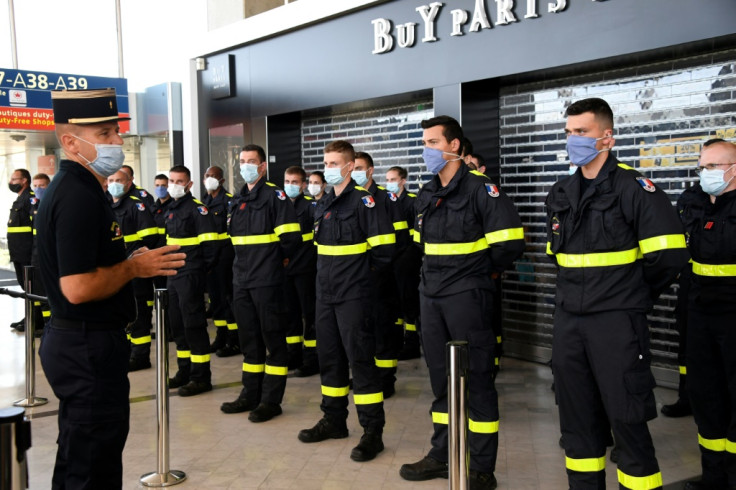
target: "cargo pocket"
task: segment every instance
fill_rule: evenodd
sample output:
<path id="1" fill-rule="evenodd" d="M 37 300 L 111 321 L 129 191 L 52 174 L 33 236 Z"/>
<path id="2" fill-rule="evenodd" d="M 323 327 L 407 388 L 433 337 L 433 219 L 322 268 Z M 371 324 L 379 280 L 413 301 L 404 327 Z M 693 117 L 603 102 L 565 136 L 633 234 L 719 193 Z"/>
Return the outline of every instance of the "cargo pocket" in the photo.
<path id="1" fill-rule="evenodd" d="M 624 422 L 630 424 L 642 423 L 653 419 L 657 416 L 656 407 L 656 403 L 653 390 L 656 385 L 656 382 L 650 369 L 644 370 L 637 370 L 624 373 L 624 383 L 629 396 L 626 404 L 625 417 Z"/>

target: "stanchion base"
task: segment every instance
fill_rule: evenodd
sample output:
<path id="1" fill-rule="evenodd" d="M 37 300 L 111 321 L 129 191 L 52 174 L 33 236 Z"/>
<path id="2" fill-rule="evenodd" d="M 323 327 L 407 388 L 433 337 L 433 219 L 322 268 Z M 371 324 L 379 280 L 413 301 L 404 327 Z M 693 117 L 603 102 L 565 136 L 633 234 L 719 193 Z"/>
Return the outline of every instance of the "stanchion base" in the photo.
<path id="1" fill-rule="evenodd" d="M 16 401 L 12 404 L 15 406 L 24 407 L 33 407 L 48 404 L 48 399 L 40 397 L 35 397 L 31 399 L 26 398 Z"/>
<path id="2" fill-rule="evenodd" d="M 182 482 L 187 478 L 184 472 L 176 470 L 172 470 L 167 473 L 158 473 L 154 472 L 142 475 L 140 479 L 141 484 L 146 487 L 163 487 L 172 486 Z"/>

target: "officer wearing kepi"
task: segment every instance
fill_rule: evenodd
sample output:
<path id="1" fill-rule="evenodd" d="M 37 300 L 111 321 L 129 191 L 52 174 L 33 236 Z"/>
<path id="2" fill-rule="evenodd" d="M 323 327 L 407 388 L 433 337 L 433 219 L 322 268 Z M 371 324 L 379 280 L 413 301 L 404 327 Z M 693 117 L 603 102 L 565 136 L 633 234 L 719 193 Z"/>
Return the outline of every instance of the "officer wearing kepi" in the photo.
<path id="1" fill-rule="evenodd" d="M 58 448 L 51 489 L 122 489 L 122 455 L 129 428 L 129 383 L 127 375 L 130 352 L 124 328 L 135 319 L 135 303 L 131 280 L 136 277 L 170 276 L 184 265 L 185 254 L 175 252 L 179 247 L 164 247 L 149 251 L 142 247 L 127 258 L 122 233 L 101 186 L 108 177 L 120 169 L 124 159 L 118 121 L 128 119 L 119 117 L 114 89 L 51 92 L 56 136 L 66 156 L 59 164 L 59 171 L 44 194 L 37 217 L 38 249 L 42 276 L 52 313 L 39 352 L 45 375 L 59 401 L 59 423 Z"/>
<path id="2" fill-rule="evenodd" d="M 31 176 L 27 169 L 16 169 L 12 174 L 8 186 L 10 191 L 18 195 L 11 208 L 7 228 L 7 238 L 10 260 L 13 264 L 16 274 L 17 281 L 22 289 L 24 286 L 24 267 L 31 264 L 31 257 L 33 237 L 32 221 L 33 217 L 33 206 L 35 202 L 35 196 L 31 188 Z M 11 328 L 22 332 L 25 326 L 25 318 L 11 324 Z"/>
<path id="3" fill-rule="evenodd" d="M 431 412 L 434 429 L 429 454 L 416 463 L 403 465 L 399 473 L 404 479 L 418 481 L 448 476 L 448 419 L 446 345 L 449 341 L 467 341 L 469 358 L 468 403 L 469 489 L 475 490 L 496 488 L 497 484 L 494 474 L 497 454 L 499 414 L 494 378 L 495 327 L 492 323 L 493 287 L 492 274 L 501 272 L 520 256 L 524 248 L 524 235 L 519 216 L 509 198 L 484 175 L 469 169 L 460 156 L 463 131 L 456 120 L 448 116 L 439 116 L 422 121 L 425 164 L 434 177 L 423 186 L 417 197 L 414 241 L 421 246 L 424 256 L 421 272 L 420 294 L 422 341 L 434 396 Z"/>
<path id="4" fill-rule="evenodd" d="M 607 102 L 597 97 L 574 102 L 566 111 L 567 150 L 571 163 L 579 169 L 553 186 L 547 197 L 547 252 L 558 266 L 556 305 L 554 320 L 552 366 L 566 456 L 565 460 L 570 489 L 605 489 L 606 442 L 612 430 L 618 452 L 618 479 L 621 489 L 661 489 L 662 480 L 647 422 L 657 416 L 653 390 L 655 381 L 650 368 L 649 334 L 646 315 L 659 295 L 672 282 L 688 260 L 682 226 L 667 195 L 634 169 L 618 161 L 610 151 L 615 143 L 613 136 L 613 114 Z"/>
<path id="5" fill-rule="evenodd" d="M 683 192 L 677 204 L 685 228 L 692 260 L 692 270 L 688 306 L 687 358 L 688 390 L 693 413 L 697 427 L 703 474 L 701 482 L 686 482 L 685 489 L 692 490 L 736 489 L 736 334 L 734 330 L 736 323 L 736 200 L 736 145 L 722 140 L 705 143 L 701 153 L 698 165 L 700 183 Z"/>

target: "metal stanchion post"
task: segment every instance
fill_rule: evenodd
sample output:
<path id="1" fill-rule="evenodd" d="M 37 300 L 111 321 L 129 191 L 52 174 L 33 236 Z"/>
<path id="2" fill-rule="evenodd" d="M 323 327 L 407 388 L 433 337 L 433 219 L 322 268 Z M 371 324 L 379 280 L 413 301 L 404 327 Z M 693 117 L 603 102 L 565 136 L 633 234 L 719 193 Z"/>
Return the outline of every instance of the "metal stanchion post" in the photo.
<path id="1" fill-rule="evenodd" d="M 448 449 L 449 475 L 449 490 L 468 490 L 468 478 L 466 429 L 467 425 L 466 398 L 466 386 L 468 363 L 468 346 L 466 341 L 452 341 L 447 343 L 446 349 L 448 376 L 448 431 L 449 445 Z"/>
<path id="2" fill-rule="evenodd" d="M 13 403 L 13 405 L 23 407 L 33 407 L 46 404 L 49 401 L 45 398 L 35 396 L 35 321 L 33 311 L 33 299 L 25 297 L 25 341 L 26 353 L 25 357 L 26 377 L 26 397 Z M 31 293 L 32 289 L 32 282 L 33 266 L 24 266 L 24 287 L 26 294 Z"/>
<path id="3" fill-rule="evenodd" d="M 169 405 L 168 382 L 168 347 L 164 321 L 165 317 L 166 289 L 156 288 L 154 306 L 156 314 L 155 326 L 156 334 L 156 385 L 158 436 L 157 465 L 157 471 L 141 475 L 140 482 L 147 487 L 167 487 L 183 482 L 186 478 L 186 474 L 181 471 L 169 469 Z"/>

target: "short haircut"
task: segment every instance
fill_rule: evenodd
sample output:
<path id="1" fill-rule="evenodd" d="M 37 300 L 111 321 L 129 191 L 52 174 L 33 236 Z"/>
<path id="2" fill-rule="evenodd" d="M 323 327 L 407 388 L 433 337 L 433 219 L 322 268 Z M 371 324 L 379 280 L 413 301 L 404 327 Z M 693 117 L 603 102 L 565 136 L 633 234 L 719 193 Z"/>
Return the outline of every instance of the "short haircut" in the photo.
<path id="1" fill-rule="evenodd" d="M 457 120 L 449 116 L 443 115 L 421 121 L 421 127 L 424 129 L 428 129 L 432 127 L 439 126 L 443 126 L 443 131 L 442 133 L 448 143 L 456 139 L 458 139 L 460 143 L 460 147 L 461 153 L 463 148 L 463 139 L 464 137 L 462 129 Z"/>
<path id="2" fill-rule="evenodd" d="M 460 153 L 463 155 L 468 155 L 472 154 L 474 149 L 472 143 L 467 137 L 463 137 L 462 141 L 461 142 L 461 146 Z"/>
<path id="3" fill-rule="evenodd" d="M 258 153 L 259 161 L 261 163 L 266 161 L 266 155 L 264 150 L 261 146 L 253 144 L 248 144 L 241 149 L 241 152 L 249 152 L 254 151 Z"/>
<path id="4" fill-rule="evenodd" d="M 133 168 L 129 165 L 122 165 L 121 169 L 126 170 L 126 171 L 130 176 L 131 179 L 135 178 L 134 177 L 134 172 Z"/>
<path id="5" fill-rule="evenodd" d="M 477 159 L 478 163 L 478 168 L 479 168 L 486 165 L 485 159 L 480 154 L 476 153 L 470 153 L 469 156 L 473 158 Z"/>
<path id="6" fill-rule="evenodd" d="M 324 173 L 318 170 L 310 173 L 309 176 L 315 176 L 319 177 L 319 178 L 324 185 L 325 181 Z"/>
<path id="7" fill-rule="evenodd" d="M 603 129 L 614 128 L 613 114 L 612 110 L 607 102 L 600 98 L 587 98 L 575 102 L 568 107 L 565 112 L 565 117 L 580 115 L 589 112 L 593 113 L 597 121 L 603 124 Z"/>
<path id="8" fill-rule="evenodd" d="M 30 184 L 32 179 L 31 180 L 31 175 L 29 171 L 28 170 L 23 168 L 19 168 L 14 170 L 14 173 L 17 172 L 21 174 L 21 178 L 26 179 L 27 183 Z"/>
<path id="9" fill-rule="evenodd" d="M 170 180 L 167 178 L 169 177 L 164 174 L 159 174 L 155 176 L 154 181 L 157 180 Z"/>
<path id="10" fill-rule="evenodd" d="M 32 180 L 45 180 L 49 182 L 50 182 L 50 178 L 47 174 L 43 173 L 39 173 L 35 175 L 34 175 Z"/>
<path id="11" fill-rule="evenodd" d="M 402 167 L 398 166 L 394 166 L 390 168 L 389 167 L 388 171 L 393 171 L 397 172 L 401 180 L 402 179 L 407 179 L 408 175 L 408 173 L 406 169 Z"/>
<path id="12" fill-rule="evenodd" d="M 374 167 L 374 163 L 372 158 L 368 153 L 364 152 L 356 152 L 355 155 L 355 159 L 361 159 L 366 161 L 368 165 L 369 169 Z"/>
<path id="13" fill-rule="evenodd" d="M 702 144 L 702 147 L 705 148 L 713 144 L 726 142 L 727 141 L 721 138 L 713 138 L 706 141 L 706 142 Z"/>
<path id="14" fill-rule="evenodd" d="M 218 166 L 210 166 L 207 170 L 210 168 L 213 169 L 214 173 L 217 175 L 219 175 L 218 179 L 220 179 L 224 178 L 224 172 L 222 168 Z"/>
<path id="15" fill-rule="evenodd" d="M 307 176 L 305 171 L 302 167 L 298 166 L 290 166 L 285 170 L 285 174 L 296 175 L 298 175 L 302 181 L 303 182 L 307 181 Z"/>
<path id="16" fill-rule="evenodd" d="M 355 151 L 353 146 L 349 142 L 342 140 L 337 140 L 326 144 L 324 151 L 325 153 L 338 152 L 342 154 L 346 162 L 354 161 L 355 157 Z"/>
<path id="17" fill-rule="evenodd" d="M 169 170 L 169 173 L 174 172 L 181 173 L 185 173 L 190 181 L 191 179 L 191 174 L 190 169 L 183 165 L 176 165 Z"/>

